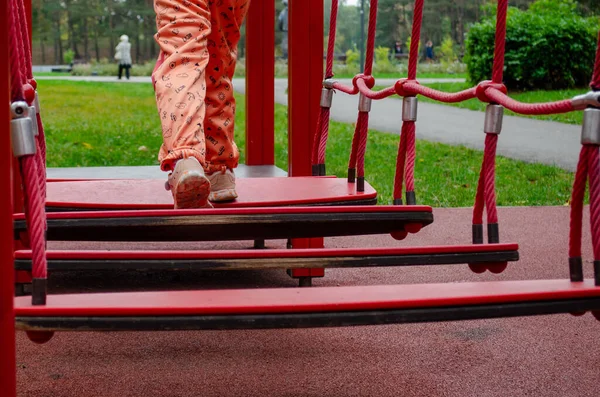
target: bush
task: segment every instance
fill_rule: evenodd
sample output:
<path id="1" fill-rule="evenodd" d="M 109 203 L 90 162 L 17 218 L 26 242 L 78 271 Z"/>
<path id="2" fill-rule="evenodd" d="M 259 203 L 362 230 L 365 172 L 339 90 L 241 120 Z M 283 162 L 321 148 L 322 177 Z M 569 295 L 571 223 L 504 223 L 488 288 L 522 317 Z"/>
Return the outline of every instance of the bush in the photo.
<path id="1" fill-rule="evenodd" d="M 346 51 L 346 65 L 347 65 L 352 68 L 357 67 L 359 66 L 360 58 L 360 54 L 358 50 L 356 49 L 350 49 Z"/>
<path id="2" fill-rule="evenodd" d="M 63 54 L 63 59 L 66 64 L 72 65 L 74 60 L 75 54 L 73 50 L 71 49 L 67 49 Z"/>
<path id="3" fill-rule="evenodd" d="M 560 89 L 586 86 L 589 82 L 593 66 L 597 34 L 600 27 L 598 19 L 582 17 L 576 13 L 576 3 L 572 0 L 537 0 L 525 11 L 510 7 L 508 14 L 504 82 L 508 88 L 527 89 L 537 88 L 546 89 Z M 474 83 L 491 78 L 494 49 L 495 29 L 495 17 L 489 17 L 474 25 L 469 32 L 466 43 L 465 61 L 468 67 L 469 80 Z"/>

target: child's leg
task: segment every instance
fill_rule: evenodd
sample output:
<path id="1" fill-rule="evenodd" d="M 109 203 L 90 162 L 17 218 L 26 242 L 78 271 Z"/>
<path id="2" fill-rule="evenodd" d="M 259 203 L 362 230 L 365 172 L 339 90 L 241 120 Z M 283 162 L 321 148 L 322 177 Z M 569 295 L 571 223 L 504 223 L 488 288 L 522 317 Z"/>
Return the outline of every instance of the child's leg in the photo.
<path id="1" fill-rule="evenodd" d="M 237 57 L 237 46 L 240 36 L 240 29 L 250 4 L 250 0 L 221 0 L 210 2 L 212 29 L 208 37 L 207 47 L 210 56 L 206 73 L 206 118 L 204 123 L 206 140 L 206 171 L 210 173 L 227 168 L 232 169 L 238 166 L 239 152 L 234 140 L 235 99 L 233 93 L 232 80 L 235 69 Z"/>
<path id="2" fill-rule="evenodd" d="M 182 0 L 155 0 L 154 6 L 157 17 L 158 32 L 155 37 L 161 51 L 153 76 L 157 104 L 162 125 L 163 143 L 159 155 L 163 171 L 173 170 L 176 160 L 188 157 L 194 157 L 204 166 L 206 153 L 204 135 L 205 100 L 206 94 L 205 72 L 209 59 L 207 40 L 211 32 L 211 17 L 209 7 L 209 0 L 196 0 L 192 1 Z"/>

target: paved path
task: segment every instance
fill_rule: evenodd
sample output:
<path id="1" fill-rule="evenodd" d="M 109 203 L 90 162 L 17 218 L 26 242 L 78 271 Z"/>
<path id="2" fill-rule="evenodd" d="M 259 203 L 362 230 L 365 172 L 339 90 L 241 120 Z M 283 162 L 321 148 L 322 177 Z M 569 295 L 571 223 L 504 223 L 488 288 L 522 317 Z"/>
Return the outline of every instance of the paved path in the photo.
<path id="1" fill-rule="evenodd" d="M 542 121 L 512 116 L 505 116 L 503 130 L 498 147 L 498 153 L 504 156 L 525 161 L 556 165 L 568 170 L 575 170 L 580 148 L 580 126 L 546 121 Z M 482 150 L 484 138 L 483 130 L 484 114 L 480 112 L 427 103 L 419 103 L 418 138 L 438 142 L 455 145 L 461 145 Z M 370 127 L 375 130 L 397 134 L 401 126 L 400 114 L 401 104 L 399 100 L 391 98 L 383 101 L 374 101 L 370 119 Z M 357 98 L 339 93 L 335 96 L 332 111 L 333 120 L 350 123 L 356 121 L 357 111 Z M 287 79 L 276 79 L 275 90 L 276 103 L 287 104 Z M 84 77 L 66 76 L 59 79 L 79 81 L 120 82 L 114 77 Z M 245 88 L 244 79 L 234 79 L 235 90 L 243 94 Z M 122 80 L 122 82 L 150 82 L 149 77 L 132 77 L 130 81 Z M 461 79 L 441 80 L 437 79 L 421 79 L 422 83 L 437 81 L 465 81 Z M 393 83 L 393 79 L 380 79 L 377 84 L 388 85 Z M 60 77 L 39 77 L 38 79 L 56 79 Z M 349 84 L 350 79 L 338 79 Z"/>

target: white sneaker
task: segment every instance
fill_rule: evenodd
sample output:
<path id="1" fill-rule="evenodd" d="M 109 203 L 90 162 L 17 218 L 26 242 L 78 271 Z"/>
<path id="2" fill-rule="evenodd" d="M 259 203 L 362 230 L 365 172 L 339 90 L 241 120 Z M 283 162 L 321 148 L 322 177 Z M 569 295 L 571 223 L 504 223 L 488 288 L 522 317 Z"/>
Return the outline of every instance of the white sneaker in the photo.
<path id="1" fill-rule="evenodd" d="M 203 168 L 196 158 L 190 157 L 191 158 L 182 159 L 177 162 L 173 172 L 169 174 L 165 187 L 172 192 L 175 209 L 206 208 L 211 208 L 212 206 L 208 200 L 211 187 L 211 183 L 205 175 Z"/>
<path id="2" fill-rule="evenodd" d="M 206 175 L 211 185 L 211 190 L 208 199 L 212 202 L 217 202 L 232 201 L 238 197 L 236 190 L 235 175 L 233 171 L 229 169 L 225 169 L 222 171 L 218 171 L 208 175 Z"/>

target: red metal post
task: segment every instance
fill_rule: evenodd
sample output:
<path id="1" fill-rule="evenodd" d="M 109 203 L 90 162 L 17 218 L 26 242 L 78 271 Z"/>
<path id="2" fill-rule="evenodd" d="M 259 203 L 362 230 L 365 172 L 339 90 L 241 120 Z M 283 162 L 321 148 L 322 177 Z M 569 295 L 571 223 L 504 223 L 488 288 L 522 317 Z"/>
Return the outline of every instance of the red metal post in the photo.
<path id="1" fill-rule="evenodd" d="M 24 212 L 24 202 L 21 181 L 20 173 L 18 164 L 18 160 L 15 159 L 13 162 L 13 212 L 18 213 Z M 23 0 L 27 17 L 27 24 L 29 37 L 30 47 L 32 50 L 32 0 Z"/>
<path id="2" fill-rule="evenodd" d="M 312 175 L 311 164 L 311 151 L 317 124 L 323 75 L 323 18 L 324 8 L 323 0 L 291 0 L 289 4 L 289 89 L 288 93 L 289 131 L 289 168 L 288 172 L 290 176 L 308 176 Z"/>
<path id="3" fill-rule="evenodd" d="M 288 99 L 289 163 L 288 176 L 308 176 L 312 175 L 311 162 L 311 153 L 320 107 L 320 97 L 323 75 L 323 31 L 324 4 L 322 0 L 291 0 L 289 4 L 289 30 L 288 34 L 289 56 Z M 292 239 L 293 248 L 324 248 L 323 238 L 313 238 L 309 239 Z M 324 277 L 324 268 L 316 269 L 293 269 L 291 273 L 292 277 Z"/>
<path id="4" fill-rule="evenodd" d="M 275 36 L 275 0 L 256 0 L 251 2 L 246 21 L 246 150 L 246 165 L 274 165 L 274 86 L 275 64 L 274 46 Z"/>
<path id="5" fill-rule="evenodd" d="M 16 397 L 16 359 L 15 336 L 15 323 L 13 307 L 14 293 L 14 276 L 12 226 L 12 163 L 13 159 L 10 136 L 10 117 L 8 104 L 10 100 L 8 61 L 9 57 L 8 44 L 8 30 L 9 22 L 8 1 L 4 1 L 0 11 L 0 25 L 5 32 L 0 37 L 0 57 L 5 60 L 0 63 L 0 92 L 2 96 L 4 105 L 0 108 L 0 123 L 5 126 L 1 129 L 4 133 L 0 134 L 0 149 L 4 152 L 0 156 L 0 184 L 2 185 L 0 197 L 0 330 L 0 395 L 8 397 Z"/>

